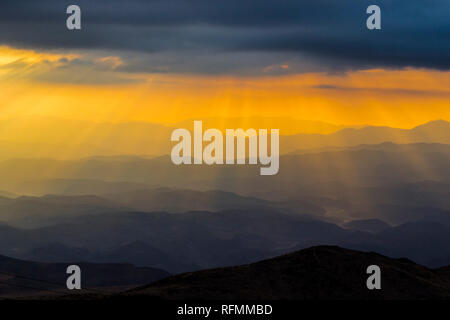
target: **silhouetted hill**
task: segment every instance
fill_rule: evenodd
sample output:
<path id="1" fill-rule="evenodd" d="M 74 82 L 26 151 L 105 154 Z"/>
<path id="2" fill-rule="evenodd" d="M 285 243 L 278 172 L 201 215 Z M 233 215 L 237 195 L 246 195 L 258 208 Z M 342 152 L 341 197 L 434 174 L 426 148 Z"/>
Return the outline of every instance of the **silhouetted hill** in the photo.
<path id="1" fill-rule="evenodd" d="M 298 252 L 248 265 L 189 273 L 167 278 L 150 285 L 128 291 L 125 295 L 135 297 L 155 297 L 167 299 L 196 300 L 216 300 L 220 299 L 241 300 L 294 300 L 317 299 L 450 299 L 450 276 L 446 269 L 431 270 L 405 259 L 391 259 L 376 253 L 355 251 L 336 247 L 323 246 L 310 248 Z M 378 265 L 381 269 L 381 290 L 368 290 L 366 286 L 367 275 L 366 270 L 369 265 Z"/>
<path id="2" fill-rule="evenodd" d="M 157 281 L 170 275 L 162 269 L 148 268 L 137 268 L 130 264 L 100 264 L 73 262 L 74 263 L 41 263 L 21 260 L 0 256 L 0 296 L 11 295 L 38 294 L 42 293 L 51 294 L 68 294 L 71 292 L 66 289 L 66 281 L 68 276 L 66 272 L 68 266 L 74 264 L 80 266 L 82 273 L 82 288 L 122 286 L 132 286 Z"/>

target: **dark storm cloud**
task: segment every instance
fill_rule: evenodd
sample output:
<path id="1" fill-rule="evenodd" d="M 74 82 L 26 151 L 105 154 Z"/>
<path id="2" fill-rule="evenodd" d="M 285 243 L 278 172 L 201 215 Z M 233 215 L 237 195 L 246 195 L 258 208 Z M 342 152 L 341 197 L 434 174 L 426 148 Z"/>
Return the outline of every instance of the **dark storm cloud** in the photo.
<path id="1" fill-rule="evenodd" d="M 165 69 L 169 72 L 196 72 L 207 73 L 238 72 L 249 67 L 260 70 L 275 63 L 291 62 L 290 69 L 279 72 L 294 72 L 311 71 L 304 61 L 322 71 L 340 71 L 378 67 L 420 67 L 450 70 L 450 1 L 446 0 L 262 0 L 150 0 L 76 0 L 72 1 L 50 0 L 1 0 L 0 5 L 0 43 L 20 47 L 43 49 L 88 49 L 111 50 L 155 55 L 156 59 L 136 59 L 135 63 L 128 66 L 129 71 Z M 65 26 L 66 9 L 69 4 L 78 4 L 82 8 L 83 31 L 68 31 Z M 366 9 L 369 4 L 378 4 L 382 10 L 382 31 L 370 31 L 365 28 Z M 218 56 L 229 60 L 219 61 Z"/>

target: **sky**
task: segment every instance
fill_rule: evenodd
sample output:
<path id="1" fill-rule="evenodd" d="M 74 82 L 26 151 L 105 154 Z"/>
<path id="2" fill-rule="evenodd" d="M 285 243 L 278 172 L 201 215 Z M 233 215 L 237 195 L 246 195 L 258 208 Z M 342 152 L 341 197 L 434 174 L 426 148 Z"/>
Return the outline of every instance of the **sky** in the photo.
<path id="1" fill-rule="evenodd" d="M 0 8 L 0 119 L 14 119 L 36 115 L 49 117 L 99 122 L 121 122 L 140 121 L 171 124 L 188 119 L 200 119 L 208 117 L 285 117 L 326 122 L 339 125 L 381 125 L 408 128 L 436 119 L 450 120 L 450 2 L 446 0 L 392 0 L 376 1 L 354 0 L 261 0 L 257 1 L 165 0 L 150 1 L 138 0 L 78 0 L 70 2 L 58 0 L 1 0 Z M 71 4 L 80 5 L 82 12 L 82 30 L 70 31 L 66 28 L 66 7 Z M 373 3 L 379 5 L 382 13 L 382 30 L 371 31 L 366 28 L 366 8 Z"/>

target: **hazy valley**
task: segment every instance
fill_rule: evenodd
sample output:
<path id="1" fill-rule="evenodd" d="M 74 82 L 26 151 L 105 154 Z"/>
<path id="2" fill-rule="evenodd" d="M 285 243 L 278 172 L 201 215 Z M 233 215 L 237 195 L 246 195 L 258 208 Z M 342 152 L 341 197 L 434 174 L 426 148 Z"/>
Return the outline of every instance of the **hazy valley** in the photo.
<path id="1" fill-rule="evenodd" d="M 157 268 L 174 274 L 197 270 L 247 264 L 317 245 L 333 245 L 365 251 L 373 251 L 395 258 L 405 257 L 429 267 L 450 265 L 450 148 L 445 139 L 450 136 L 450 124 L 438 121 L 411 130 L 391 131 L 401 129 L 371 128 L 347 129 L 326 135 L 295 135 L 284 141 L 295 144 L 280 159 L 280 173 L 269 178 L 260 176 L 253 166 L 174 166 L 167 156 L 152 157 L 131 155 L 90 157 L 70 160 L 35 158 L 10 159 L 0 162 L 0 254 L 14 258 L 51 263 L 69 263 L 75 261 L 98 263 L 130 263 L 138 267 Z M 308 139 L 317 139 L 314 148 L 308 148 Z M 431 127 L 435 135 L 427 135 Z"/>

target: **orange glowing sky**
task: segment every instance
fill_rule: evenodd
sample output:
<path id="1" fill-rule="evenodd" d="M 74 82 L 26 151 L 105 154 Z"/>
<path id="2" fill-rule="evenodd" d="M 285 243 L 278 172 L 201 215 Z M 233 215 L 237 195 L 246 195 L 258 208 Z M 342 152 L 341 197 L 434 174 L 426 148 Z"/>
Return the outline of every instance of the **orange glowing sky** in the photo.
<path id="1" fill-rule="evenodd" d="M 39 52 L 0 47 L 0 118 L 7 119 L 35 115 L 100 122 L 119 122 L 142 121 L 169 124 L 187 119 L 200 119 L 208 117 L 286 117 L 327 122 L 332 124 L 357 125 L 383 125 L 395 127 L 408 128 L 436 119 L 450 120 L 450 72 L 442 72 L 423 69 L 357 71 L 341 74 L 310 73 L 279 76 L 245 77 L 187 75 L 183 74 L 126 74 L 115 69 L 124 62 L 119 57 L 99 56 L 92 58 L 92 66 L 76 68 L 64 66 L 64 61 L 70 61 L 80 56 L 75 53 L 67 54 L 59 52 Z M 125 81 L 108 83 L 102 80 L 119 76 Z M 279 68 L 288 69 L 289 65 L 282 64 Z"/>

